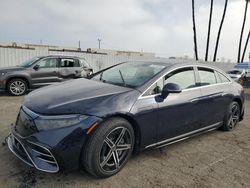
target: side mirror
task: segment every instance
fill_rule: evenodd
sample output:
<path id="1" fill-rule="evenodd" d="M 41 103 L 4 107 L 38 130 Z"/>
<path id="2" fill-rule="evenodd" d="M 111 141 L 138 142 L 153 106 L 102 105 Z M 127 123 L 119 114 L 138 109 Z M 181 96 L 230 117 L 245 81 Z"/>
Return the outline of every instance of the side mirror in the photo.
<path id="1" fill-rule="evenodd" d="M 170 93 L 180 93 L 182 91 L 179 85 L 177 84 L 171 83 L 166 84 L 164 87 L 163 87 L 161 96 L 165 99 Z"/>
<path id="2" fill-rule="evenodd" d="M 37 71 L 39 69 L 40 65 L 38 65 L 38 64 L 34 66 L 33 69 Z"/>

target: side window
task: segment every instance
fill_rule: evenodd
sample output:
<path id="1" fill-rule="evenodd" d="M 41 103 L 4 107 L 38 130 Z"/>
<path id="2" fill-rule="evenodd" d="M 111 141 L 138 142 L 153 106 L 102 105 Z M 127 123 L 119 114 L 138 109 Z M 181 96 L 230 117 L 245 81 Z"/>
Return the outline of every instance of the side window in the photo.
<path id="1" fill-rule="evenodd" d="M 164 85 L 162 84 L 164 84 L 163 79 L 160 79 L 159 81 L 154 84 L 154 85 L 149 88 L 143 96 L 148 96 L 157 94 L 161 93 Z"/>
<path id="2" fill-rule="evenodd" d="M 43 60 L 41 60 L 38 64 L 40 69 L 41 68 L 53 68 L 57 67 L 57 59 L 55 58 L 48 58 Z"/>
<path id="3" fill-rule="evenodd" d="M 191 88 L 196 87 L 196 84 L 194 71 L 193 67 L 189 67 L 187 68 L 182 68 L 172 72 L 165 76 L 165 78 L 164 85 L 168 83 L 173 83 L 178 84 L 181 88 L 182 89 L 187 89 Z"/>
<path id="4" fill-rule="evenodd" d="M 72 59 L 61 59 L 60 66 L 61 67 L 67 68 L 70 67 L 80 67 L 80 64 L 78 60 Z"/>
<path id="5" fill-rule="evenodd" d="M 230 82 L 230 80 L 225 76 L 219 72 L 217 72 L 217 73 L 220 78 L 222 83 Z"/>
<path id="6" fill-rule="evenodd" d="M 217 83 L 222 83 L 221 77 L 217 71 L 214 71 Z"/>
<path id="7" fill-rule="evenodd" d="M 199 67 L 198 70 L 200 78 L 201 83 L 199 84 L 202 86 L 214 84 L 218 83 L 216 81 L 215 73 L 214 75 L 214 70 L 207 68 L 203 68 Z"/>

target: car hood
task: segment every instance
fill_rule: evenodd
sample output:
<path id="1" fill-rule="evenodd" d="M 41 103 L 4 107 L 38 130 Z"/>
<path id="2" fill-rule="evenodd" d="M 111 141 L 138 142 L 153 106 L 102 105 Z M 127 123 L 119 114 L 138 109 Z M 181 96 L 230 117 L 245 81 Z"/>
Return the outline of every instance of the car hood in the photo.
<path id="1" fill-rule="evenodd" d="M 6 67 L 0 68 L 0 72 L 6 72 L 19 71 L 25 70 L 25 68 L 23 67 L 18 66 L 15 66 L 11 67 Z"/>
<path id="2" fill-rule="evenodd" d="M 39 114 L 46 115 L 74 114 L 79 114 L 94 115 L 100 117 L 110 114 L 120 112 L 128 112 L 140 94 L 140 92 L 136 90 L 128 88 L 113 85 L 83 78 L 81 79 L 73 80 L 58 84 L 53 85 L 36 90 L 32 92 L 26 96 L 23 105 L 35 112 Z"/>

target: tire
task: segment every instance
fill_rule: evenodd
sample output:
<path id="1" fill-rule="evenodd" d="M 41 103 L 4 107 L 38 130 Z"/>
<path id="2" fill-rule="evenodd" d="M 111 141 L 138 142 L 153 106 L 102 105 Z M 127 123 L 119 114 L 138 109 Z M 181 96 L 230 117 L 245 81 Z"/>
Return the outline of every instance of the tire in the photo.
<path id="1" fill-rule="evenodd" d="M 233 101 L 229 106 L 226 114 L 224 118 L 223 125 L 221 128 L 222 128 L 222 130 L 226 131 L 230 131 L 234 130 L 235 127 L 238 123 L 240 118 L 240 114 L 241 110 L 239 104 L 237 102 Z"/>
<path id="2" fill-rule="evenodd" d="M 102 178 L 106 178 L 111 176 L 117 173 L 124 167 L 131 155 L 133 150 L 134 144 L 134 131 L 132 127 L 129 122 L 122 118 L 112 118 L 102 123 L 98 127 L 93 133 L 87 142 L 83 149 L 81 158 L 84 169 L 88 172 L 94 176 Z"/>
<path id="3" fill-rule="evenodd" d="M 19 96 L 23 95 L 27 92 L 28 86 L 26 81 L 25 80 L 18 78 L 14 78 L 16 79 L 12 79 L 8 82 L 7 87 L 7 89 L 8 93 L 14 96 Z"/>

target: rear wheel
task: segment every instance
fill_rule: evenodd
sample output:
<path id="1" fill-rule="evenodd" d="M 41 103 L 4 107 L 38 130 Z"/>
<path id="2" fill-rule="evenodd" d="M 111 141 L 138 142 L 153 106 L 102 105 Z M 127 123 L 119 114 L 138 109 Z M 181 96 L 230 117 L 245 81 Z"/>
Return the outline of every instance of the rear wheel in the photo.
<path id="1" fill-rule="evenodd" d="M 113 118 L 106 121 L 100 125 L 91 136 L 86 145 L 83 152 L 82 157 L 82 162 L 85 169 L 91 174 L 95 176 L 105 178 L 113 175 L 120 171 L 124 166 L 126 164 L 132 153 L 134 144 L 134 132 L 132 127 L 129 122 L 124 119 L 120 118 Z"/>
<path id="2" fill-rule="evenodd" d="M 17 79 L 13 79 L 9 81 L 7 85 L 7 89 L 8 93 L 9 93 L 14 96 L 20 96 L 26 93 L 28 88 L 27 82 L 26 81 L 22 79 L 16 78 Z"/>
<path id="3" fill-rule="evenodd" d="M 240 118 L 240 110 L 241 112 L 239 104 L 237 102 L 233 101 L 230 105 L 227 112 L 226 116 L 225 116 L 222 128 L 222 130 L 226 131 L 230 131 L 234 129 L 238 122 Z"/>

